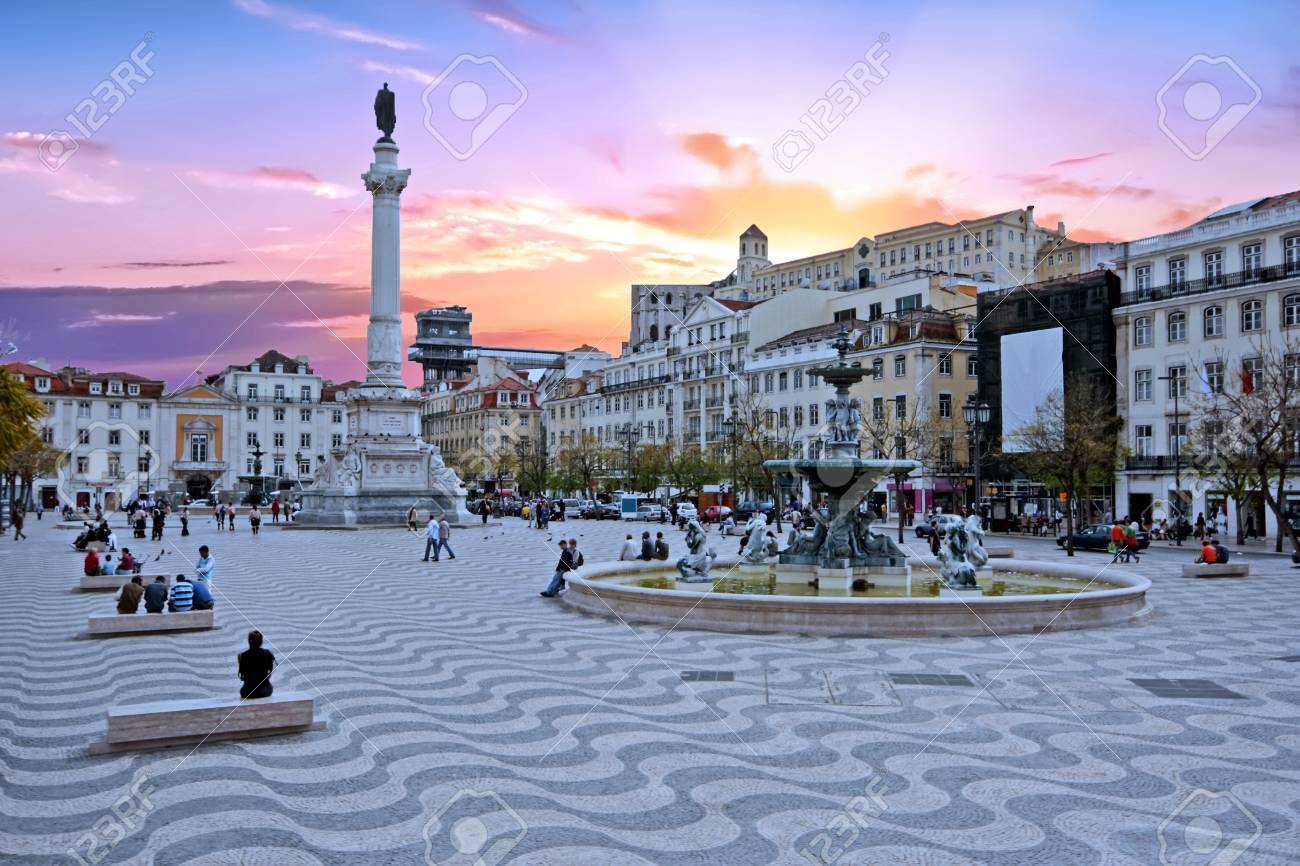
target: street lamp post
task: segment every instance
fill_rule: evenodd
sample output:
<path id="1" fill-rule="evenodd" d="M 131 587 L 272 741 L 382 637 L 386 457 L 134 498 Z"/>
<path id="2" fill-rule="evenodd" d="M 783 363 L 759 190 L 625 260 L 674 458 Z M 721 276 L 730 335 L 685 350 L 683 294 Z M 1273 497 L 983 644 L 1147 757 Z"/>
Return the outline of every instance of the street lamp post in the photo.
<path id="1" fill-rule="evenodd" d="M 633 451 L 640 436 L 639 428 L 635 427 L 630 423 L 626 423 L 617 430 L 616 436 L 625 449 L 625 461 L 624 474 L 625 482 L 630 479 L 633 461 Z"/>
<path id="2" fill-rule="evenodd" d="M 737 503 L 736 494 L 736 438 L 737 426 L 734 418 L 729 416 L 721 422 L 728 441 L 730 461 L 730 474 L 731 492 L 733 500 L 733 509 Z"/>
<path id="3" fill-rule="evenodd" d="M 980 513 L 982 522 L 983 518 L 979 508 L 979 503 L 982 490 L 981 483 L 981 456 L 983 432 L 991 417 L 991 408 L 988 402 L 977 398 L 976 394 L 971 394 L 963 406 L 963 417 L 967 426 L 974 487 L 974 513 Z"/>
<path id="4" fill-rule="evenodd" d="M 256 505 L 260 507 L 263 503 L 264 497 L 264 480 L 262 477 L 262 457 L 264 453 L 260 447 L 260 441 L 255 435 L 254 442 L 254 447 L 251 454 L 254 460 L 253 468 L 256 479 L 257 491 L 257 496 Z"/>
<path id="5" fill-rule="evenodd" d="M 1175 497 L 1177 510 L 1175 516 L 1175 539 L 1177 546 L 1182 546 L 1182 523 L 1184 511 L 1181 487 L 1181 435 L 1175 438 L 1178 447 L 1173 448 L 1174 452 L 1175 474 Z M 1174 401 L 1174 431 L 1179 430 L 1180 418 L 1179 402 L 1181 387 L 1175 383 L 1182 381 L 1181 377 L 1167 376 L 1156 377 L 1160 381 L 1169 383 L 1169 389 Z"/>

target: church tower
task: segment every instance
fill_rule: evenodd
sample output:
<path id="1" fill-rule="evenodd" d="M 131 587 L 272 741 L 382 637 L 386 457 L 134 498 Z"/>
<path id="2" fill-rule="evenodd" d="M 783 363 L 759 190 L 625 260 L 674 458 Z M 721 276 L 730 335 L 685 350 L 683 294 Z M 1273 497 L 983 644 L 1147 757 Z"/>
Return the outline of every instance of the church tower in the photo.
<path id="1" fill-rule="evenodd" d="M 739 238 L 739 244 L 736 274 L 738 284 L 744 286 L 752 286 L 755 272 L 770 265 L 767 248 L 768 238 L 756 225 L 751 225 Z"/>

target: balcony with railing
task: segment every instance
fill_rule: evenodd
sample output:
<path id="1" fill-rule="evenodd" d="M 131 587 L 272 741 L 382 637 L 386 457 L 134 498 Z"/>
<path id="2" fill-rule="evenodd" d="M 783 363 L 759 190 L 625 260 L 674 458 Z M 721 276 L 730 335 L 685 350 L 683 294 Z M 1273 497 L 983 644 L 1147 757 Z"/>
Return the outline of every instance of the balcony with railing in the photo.
<path id="1" fill-rule="evenodd" d="M 1216 276 L 1177 282 L 1157 287 L 1140 289 L 1121 293 L 1119 307 L 1175 298 L 1255 285 L 1262 285 L 1285 280 L 1300 280 L 1300 264 L 1292 263 L 1222 274 Z"/>
<path id="2" fill-rule="evenodd" d="M 1127 242 L 1129 260 L 1164 250 L 1186 246 L 1191 244 L 1208 242 L 1242 232 L 1257 232 L 1264 229 L 1300 222 L 1300 204 L 1286 204 L 1264 210 L 1243 212 L 1229 218 L 1202 222 L 1182 230 Z"/>
<path id="3" fill-rule="evenodd" d="M 705 406 L 708 408 L 720 408 L 724 403 L 724 399 L 719 396 L 711 396 L 705 399 Z"/>
<path id="4" fill-rule="evenodd" d="M 667 374 L 635 379 L 627 382 L 603 385 L 599 391 L 603 394 L 611 394 L 639 388 L 665 384 L 671 380 Z"/>
<path id="5" fill-rule="evenodd" d="M 700 402 L 698 399 L 688 400 L 690 399 L 682 401 L 683 410 L 688 412 L 700 410 Z"/>

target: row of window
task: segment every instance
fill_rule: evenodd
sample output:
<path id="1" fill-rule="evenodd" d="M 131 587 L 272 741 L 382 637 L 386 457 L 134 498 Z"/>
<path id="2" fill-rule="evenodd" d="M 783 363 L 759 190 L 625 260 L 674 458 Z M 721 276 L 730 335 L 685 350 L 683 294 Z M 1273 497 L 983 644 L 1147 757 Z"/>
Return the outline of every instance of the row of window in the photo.
<path id="1" fill-rule="evenodd" d="M 313 410 L 309 408 L 299 408 L 300 421 L 306 423 L 312 422 L 313 417 Z M 260 416 L 259 407 L 246 407 L 246 418 L 250 421 L 257 421 Z M 278 422 L 284 422 L 286 417 L 285 408 L 275 407 L 273 411 L 273 421 Z M 332 409 L 331 414 L 331 422 L 337 424 L 343 423 L 343 409 Z"/>
<path id="2" fill-rule="evenodd" d="M 259 397 L 259 385 L 256 383 L 250 383 L 246 385 L 246 394 L 248 399 L 256 401 Z M 310 385 L 301 385 L 299 399 L 304 402 L 312 402 L 312 389 Z M 286 399 L 286 386 L 282 384 L 277 384 L 273 386 L 273 398 L 277 400 L 282 400 Z"/>
<path id="3" fill-rule="evenodd" d="M 107 395 L 122 395 L 124 391 L 123 382 L 111 379 L 107 384 Z M 105 393 L 105 383 L 98 381 L 91 381 L 88 386 L 89 393 L 93 395 L 100 395 Z M 125 386 L 125 394 L 129 396 L 138 396 L 140 392 L 140 384 L 130 383 Z M 38 391 L 49 390 L 49 378 L 39 376 L 36 380 L 36 387 Z"/>
<path id="4" fill-rule="evenodd" d="M 805 267 L 801 270 L 797 268 L 793 270 L 780 272 L 779 275 L 768 275 L 761 278 L 756 282 L 756 287 L 762 289 L 773 289 L 779 287 L 795 287 L 799 285 L 801 280 L 812 280 L 814 272 L 817 280 L 830 279 L 840 276 L 841 272 L 839 260 L 823 265 L 817 265 L 815 269 L 811 266 Z"/>
<path id="5" fill-rule="evenodd" d="M 1249 299 L 1239 302 L 1239 329 L 1242 334 L 1262 332 L 1265 327 L 1265 302 L 1259 299 Z M 1210 304 L 1202 309 L 1202 333 L 1205 338 L 1218 338 L 1226 335 L 1226 307 L 1222 304 Z M 1185 311 L 1176 310 L 1166 313 L 1166 338 L 1169 343 L 1184 342 L 1187 338 L 1188 316 Z M 1283 326 L 1288 327 L 1300 326 L 1300 293 L 1285 295 L 1281 302 Z M 1134 319 L 1134 345 L 1140 347 L 1153 345 L 1154 320 L 1153 316 L 1142 316 Z"/>
<path id="6" fill-rule="evenodd" d="M 918 243 L 911 246 L 913 263 L 919 261 L 923 258 L 928 259 L 944 253 L 944 238 L 936 242 L 926 241 L 923 246 Z M 981 237 L 980 232 L 968 233 L 961 236 L 961 246 L 963 250 L 970 250 L 973 239 L 975 248 L 994 245 L 994 229 L 988 228 Z M 908 262 L 908 246 L 879 252 L 879 265 L 883 267 L 887 265 L 904 264 Z M 958 241 L 956 236 L 946 238 L 947 254 L 955 254 Z M 1007 229 L 1007 242 L 1015 242 L 1015 230 Z M 1026 239 L 1022 230 L 1018 235 L 1021 243 Z M 1023 264 L 1023 254 L 1021 258 Z"/>
<path id="7" fill-rule="evenodd" d="M 109 430 L 107 446 L 118 446 L 122 444 L 122 430 Z M 135 433 L 136 441 L 141 445 L 151 445 L 151 431 L 143 430 Z M 82 445 L 90 445 L 90 433 L 88 429 L 82 428 L 77 431 L 77 444 Z M 53 441 L 53 429 L 47 427 L 42 430 L 42 438 L 49 443 Z"/>
<path id="8" fill-rule="evenodd" d="M 1200 385 L 1202 392 L 1212 394 L 1223 393 L 1225 381 L 1225 363 L 1217 360 L 1203 363 Z M 1184 365 L 1170 365 L 1161 380 L 1167 382 L 1167 397 L 1183 399 L 1188 396 L 1188 367 Z M 1140 402 L 1152 401 L 1155 381 L 1151 368 L 1134 369 L 1134 383 L 1133 400 Z M 1241 373 L 1243 384 L 1247 381 L 1254 383 L 1263 372 L 1263 360 L 1259 356 L 1242 359 Z M 1285 357 L 1285 375 L 1289 382 L 1300 384 L 1300 355 L 1288 353 Z"/>
<path id="9" fill-rule="evenodd" d="M 1241 245 L 1239 249 L 1241 266 L 1240 270 L 1247 279 L 1258 274 L 1265 265 L 1262 241 L 1253 241 Z M 1225 249 L 1205 251 L 1202 255 L 1203 276 L 1210 287 L 1223 280 L 1225 272 Z M 1166 284 L 1175 287 L 1187 282 L 1187 270 L 1188 260 L 1186 256 L 1174 256 L 1165 261 Z M 1283 238 L 1283 261 L 1288 273 L 1300 271 L 1300 235 Z M 1149 291 L 1153 286 L 1153 265 L 1148 263 L 1134 266 L 1135 289 L 1139 292 Z"/>
<path id="10" fill-rule="evenodd" d="M 152 403 L 135 403 L 136 419 L 150 419 L 152 415 Z M 77 401 L 77 418 L 92 418 L 92 401 Z M 113 419 L 122 419 L 124 403 L 114 401 L 108 403 L 108 418 Z M 52 406 L 47 403 L 47 412 L 52 411 Z"/>

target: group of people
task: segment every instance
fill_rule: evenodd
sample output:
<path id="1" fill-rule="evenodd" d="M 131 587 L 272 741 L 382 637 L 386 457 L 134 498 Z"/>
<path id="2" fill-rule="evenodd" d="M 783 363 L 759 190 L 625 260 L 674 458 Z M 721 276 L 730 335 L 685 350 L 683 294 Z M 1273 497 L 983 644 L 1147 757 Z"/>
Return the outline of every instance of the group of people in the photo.
<path id="1" fill-rule="evenodd" d="M 1137 520 L 1126 516 L 1121 520 L 1117 518 L 1113 520 L 1110 532 L 1110 542 L 1109 547 L 1113 557 L 1112 562 L 1126 561 L 1140 562 L 1138 539 L 1139 525 Z"/>
<path id="2" fill-rule="evenodd" d="M 94 547 L 87 549 L 87 554 L 83 561 L 83 573 L 88 576 L 93 576 L 127 574 L 136 574 L 141 570 L 142 562 L 135 557 L 128 548 L 122 548 L 121 555 L 116 564 L 112 560 L 112 554 L 106 551 L 102 561 Z"/>
<path id="3" fill-rule="evenodd" d="M 531 501 L 524 503 L 520 510 L 520 516 L 532 527 L 540 529 L 547 529 L 552 518 L 563 520 L 564 512 L 562 503 L 553 504 L 547 499 L 539 497 Z"/>
<path id="4" fill-rule="evenodd" d="M 195 610 L 211 610 L 214 606 L 212 585 L 215 569 L 215 561 L 206 545 L 199 548 L 200 557 L 195 566 L 194 578 L 192 582 L 185 574 L 176 574 L 175 583 L 169 588 L 165 577 L 159 574 L 152 583 L 145 585 L 139 572 L 139 562 L 134 563 L 136 573 L 119 591 L 116 597 L 118 614 L 136 614 L 143 600 L 145 613 L 184 612 Z M 120 564 L 116 573 L 124 573 Z M 88 562 L 93 552 L 86 557 Z M 129 553 L 124 550 L 124 558 Z M 87 563 L 87 575 L 90 567 Z"/>
<path id="5" fill-rule="evenodd" d="M 432 552 L 432 561 L 437 562 L 441 551 L 445 549 L 449 559 L 456 559 L 455 554 L 449 543 L 451 531 L 451 526 L 445 514 L 436 516 L 431 515 L 425 531 L 426 545 L 423 561 L 428 562 Z M 414 505 L 407 520 L 413 520 Z"/>
<path id="6" fill-rule="evenodd" d="M 659 560 L 664 561 L 669 558 L 669 546 L 662 532 L 657 532 L 655 539 L 651 540 L 649 531 L 643 531 L 639 547 L 632 534 L 627 534 L 619 555 L 619 561 L 644 561 Z"/>
<path id="7" fill-rule="evenodd" d="M 162 501 L 154 502 L 150 500 L 135 500 L 127 506 L 128 522 L 133 530 L 133 537 L 140 539 L 145 538 L 145 529 L 147 522 L 151 528 L 150 541 L 162 541 L 166 520 L 171 510 L 169 505 Z M 187 507 L 182 507 L 179 514 L 182 530 L 182 536 L 189 536 L 189 515 Z"/>

